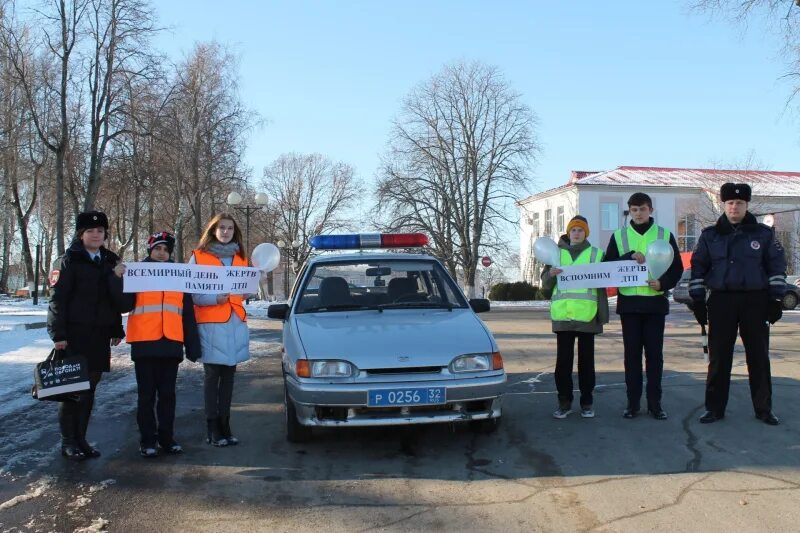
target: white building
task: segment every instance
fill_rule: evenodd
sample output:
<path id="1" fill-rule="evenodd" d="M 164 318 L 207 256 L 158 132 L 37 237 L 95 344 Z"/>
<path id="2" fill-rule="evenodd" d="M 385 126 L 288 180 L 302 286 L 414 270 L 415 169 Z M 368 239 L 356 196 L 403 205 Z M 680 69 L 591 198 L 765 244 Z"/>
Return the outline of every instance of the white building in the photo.
<path id="1" fill-rule="evenodd" d="M 622 166 L 609 171 L 572 171 L 570 179 L 565 185 L 538 193 L 517 202 L 520 213 L 520 268 L 523 279 L 537 285 L 542 266 L 532 256 L 532 244 L 538 236 L 548 236 L 556 240 L 565 233 L 566 223 L 577 213 L 588 219 L 590 228 L 589 242 L 605 250 L 614 231 L 627 223 L 627 199 L 635 192 L 645 192 L 653 199 L 655 221 L 673 232 L 682 252 L 693 251 L 697 238 L 704 227 L 713 224 L 721 212 L 718 192 L 721 184 L 727 182 L 750 184 L 754 192 L 749 208 L 762 222 L 764 214 L 772 214 L 778 237 L 786 248 L 789 273 L 796 273 L 799 266 L 800 244 L 797 239 L 800 228 L 800 172 L 751 171 L 731 170 L 664 168 Z"/>

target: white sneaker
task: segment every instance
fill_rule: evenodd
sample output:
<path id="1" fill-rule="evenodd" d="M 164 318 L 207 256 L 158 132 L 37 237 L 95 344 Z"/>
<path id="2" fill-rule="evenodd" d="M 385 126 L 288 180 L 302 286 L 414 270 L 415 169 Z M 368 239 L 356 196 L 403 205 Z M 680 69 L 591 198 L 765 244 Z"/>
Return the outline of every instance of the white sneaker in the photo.
<path id="1" fill-rule="evenodd" d="M 142 457 L 149 458 L 153 458 L 158 456 L 158 452 L 156 448 L 152 447 L 146 447 L 142 446 L 141 448 L 140 446 L 140 454 Z"/>
<path id="2" fill-rule="evenodd" d="M 554 412 L 553 411 L 552 416 L 557 419 L 565 419 L 568 415 L 572 413 L 572 412 L 571 408 L 560 408 Z"/>
<path id="3" fill-rule="evenodd" d="M 592 407 L 582 407 L 581 409 L 581 413 L 580 413 L 582 418 L 592 418 L 596 415 L 595 414 L 593 410 Z"/>

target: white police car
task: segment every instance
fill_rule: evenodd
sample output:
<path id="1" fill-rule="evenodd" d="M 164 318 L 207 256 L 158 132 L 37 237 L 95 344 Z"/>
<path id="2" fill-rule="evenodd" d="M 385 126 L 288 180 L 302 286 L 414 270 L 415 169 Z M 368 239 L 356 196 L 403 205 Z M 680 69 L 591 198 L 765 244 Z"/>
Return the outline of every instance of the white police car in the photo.
<path id="1" fill-rule="evenodd" d="M 287 440 L 300 441 L 310 438 L 312 427 L 378 426 L 456 422 L 470 422 L 475 430 L 492 431 L 501 415 L 500 397 L 506 381 L 501 354 L 493 337 L 476 313 L 490 310 L 488 299 L 468 300 L 439 261 L 428 255 L 363 250 L 370 248 L 407 248 L 427 245 L 427 236 L 420 234 L 360 234 L 315 236 L 310 239 L 312 248 L 330 250 L 360 250 L 351 254 L 333 253 L 314 256 L 301 268 L 288 303 L 269 306 L 268 317 L 283 320 L 283 366 Z"/>

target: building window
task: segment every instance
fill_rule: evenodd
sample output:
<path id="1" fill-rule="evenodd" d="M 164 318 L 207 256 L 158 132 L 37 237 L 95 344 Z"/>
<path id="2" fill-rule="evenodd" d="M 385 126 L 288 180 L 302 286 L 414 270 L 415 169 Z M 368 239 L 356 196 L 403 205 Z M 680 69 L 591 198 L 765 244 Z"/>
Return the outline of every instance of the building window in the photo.
<path id="1" fill-rule="evenodd" d="M 560 205 L 557 209 L 557 218 L 556 222 L 557 226 L 557 231 L 559 235 L 563 233 L 565 229 L 564 220 L 564 207 Z"/>
<path id="2" fill-rule="evenodd" d="M 685 252 L 694 251 L 697 241 L 697 217 L 693 214 L 688 214 L 680 217 L 677 224 L 677 243 L 680 251 Z"/>
<path id="3" fill-rule="evenodd" d="M 538 211 L 537 213 L 533 213 L 532 218 L 532 228 L 533 236 L 536 237 L 540 236 L 540 219 Z"/>
<path id="4" fill-rule="evenodd" d="M 544 236 L 552 236 L 552 209 L 547 209 L 544 213 Z"/>
<path id="5" fill-rule="evenodd" d="M 601 203 L 601 229 L 605 231 L 616 231 L 619 227 L 619 204 L 615 203 Z"/>

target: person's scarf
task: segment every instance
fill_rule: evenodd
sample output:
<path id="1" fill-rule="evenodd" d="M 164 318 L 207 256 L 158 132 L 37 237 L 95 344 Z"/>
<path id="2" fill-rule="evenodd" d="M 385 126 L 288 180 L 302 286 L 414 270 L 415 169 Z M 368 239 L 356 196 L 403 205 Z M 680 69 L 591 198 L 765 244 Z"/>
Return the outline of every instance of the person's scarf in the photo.
<path id="1" fill-rule="evenodd" d="M 236 242 L 231 242 L 224 244 L 219 242 L 215 242 L 208 245 L 206 251 L 220 258 L 231 257 L 239 252 L 239 246 Z"/>

